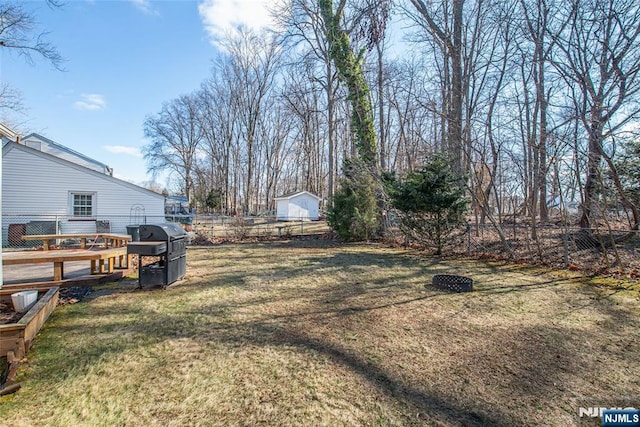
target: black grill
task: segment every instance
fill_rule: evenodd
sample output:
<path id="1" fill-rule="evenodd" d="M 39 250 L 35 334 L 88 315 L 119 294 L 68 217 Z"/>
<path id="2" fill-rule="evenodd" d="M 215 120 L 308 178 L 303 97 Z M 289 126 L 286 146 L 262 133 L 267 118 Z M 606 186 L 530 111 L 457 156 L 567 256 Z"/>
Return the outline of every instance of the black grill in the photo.
<path id="1" fill-rule="evenodd" d="M 164 223 L 160 224 L 145 224 L 139 226 L 139 241 L 128 243 L 128 253 L 139 255 L 139 287 L 148 285 L 165 287 L 183 278 L 186 272 L 186 256 L 187 234 L 178 223 Z M 160 257 L 159 261 L 143 266 L 142 262 L 144 256 Z"/>

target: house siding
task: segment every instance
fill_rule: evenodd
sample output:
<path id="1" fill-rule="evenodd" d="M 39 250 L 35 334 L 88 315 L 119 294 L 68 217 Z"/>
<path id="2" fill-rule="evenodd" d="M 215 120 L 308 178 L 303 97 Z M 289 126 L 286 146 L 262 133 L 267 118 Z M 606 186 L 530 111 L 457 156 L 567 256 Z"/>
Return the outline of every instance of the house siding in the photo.
<path id="1" fill-rule="evenodd" d="M 131 206 L 142 205 L 146 216 L 154 219 L 147 222 L 161 222 L 164 217 L 164 197 L 160 195 L 126 182 L 29 148 L 14 144 L 3 149 L 2 186 L 3 239 L 6 244 L 8 223 L 26 222 L 34 218 L 41 219 L 40 215 L 47 215 L 53 218 L 58 215 L 65 219 L 59 221 L 59 231 L 63 233 L 96 232 L 96 221 L 67 221 L 70 214 L 70 192 L 87 192 L 96 194 L 94 205 L 95 220 L 109 220 L 112 233 L 125 233 L 130 220 Z"/>

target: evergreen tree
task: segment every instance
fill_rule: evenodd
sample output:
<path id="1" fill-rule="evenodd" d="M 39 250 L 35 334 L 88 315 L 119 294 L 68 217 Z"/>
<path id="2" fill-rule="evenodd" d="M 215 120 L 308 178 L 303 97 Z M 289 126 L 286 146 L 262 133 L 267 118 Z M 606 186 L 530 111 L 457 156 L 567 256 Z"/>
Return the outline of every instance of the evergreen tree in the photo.
<path id="1" fill-rule="evenodd" d="M 454 174 L 449 160 L 443 156 L 434 156 L 426 165 L 417 171 L 412 171 L 401 181 L 393 180 L 390 185 L 390 189 L 392 206 L 398 211 L 401 229 L 405 235 L 426 245 L 433 246 L 436 250 L 436 254 L 441 254 L 447 237 L 457 228 L 465 223 L 465 215 L 468 209 L 468 201 L 464 196 L 464 187 L 460 184 L 462 180 Z"/>
<path id="2" fill-rule="evenodd" d="M 341 239 L 348 241 L 355 241 L 368 240 L 379 231 L 379 213 L 375 191 L 376 186 L 374 179 L 360 161 L 345 161 L 344 170 L 345 174 L 334 196 L 332 205 L 328 211 L 327 218 L 328 223 Z"/>

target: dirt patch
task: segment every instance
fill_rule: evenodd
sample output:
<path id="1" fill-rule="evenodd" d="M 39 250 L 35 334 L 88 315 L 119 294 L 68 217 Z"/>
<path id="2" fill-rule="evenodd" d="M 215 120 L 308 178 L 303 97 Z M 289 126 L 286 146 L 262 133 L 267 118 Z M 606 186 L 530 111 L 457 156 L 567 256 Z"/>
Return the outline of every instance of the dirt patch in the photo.
<path id="1" fill-rule="evenodd" d="M 23 313 L 19 313 L 15 312 L 12 304 L 0 302 L 0 324 L 5 324 L 16 323 L 23 315 Z"/>
<path id="2" fill-rule="evenodd" d="M 70 287 L 68 288 L 63 288 L 59 290 L 58 306 L 64 305 L 78 303 L 93 291 L 91 287 Z"/>

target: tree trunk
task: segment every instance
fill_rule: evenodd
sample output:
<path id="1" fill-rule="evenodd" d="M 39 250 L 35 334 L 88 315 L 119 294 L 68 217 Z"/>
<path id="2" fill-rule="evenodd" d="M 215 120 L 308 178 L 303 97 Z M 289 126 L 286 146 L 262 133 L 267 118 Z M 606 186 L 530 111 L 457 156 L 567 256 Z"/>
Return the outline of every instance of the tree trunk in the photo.
<path id="1" fill-rule="evenodd" d="M 464 0 L 453 0 L 453 27 L 452 42 L 449 51 L 450 51 L 452 67 L 452 93 L 448 127 L 448 145 L 454 156 L 453 162 L 454 170 L 460 177 L 464 171 L 464 161 L 462 135 L 463 81 L 462 44 L 463 12 Z"/>
<path id="2" fill-rule="evenodd" d="M 597 188 L 599 169 L 602 160 L 601 147 L 602 132 L 601 121 L 601 113 L 595 104 L 591 111 L 591 128 L 588 137 L 587 175 L 584 187 L 584 198 L 580 223 L 580 227 L 584 230 L 588 230 L 592 228 L 593 222 L 593 216 L 597 199 Z"/>

